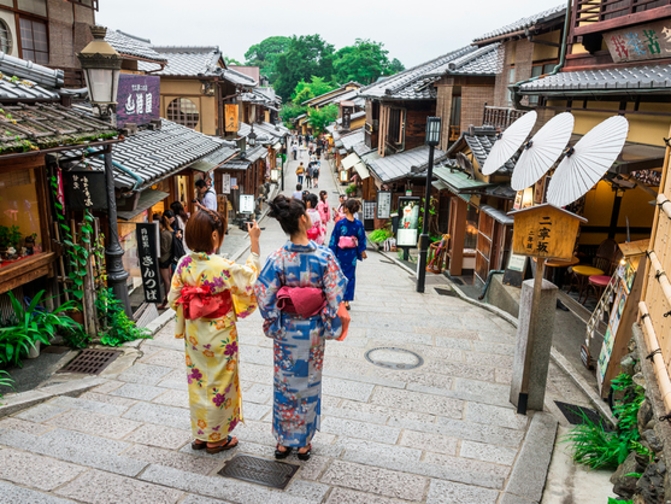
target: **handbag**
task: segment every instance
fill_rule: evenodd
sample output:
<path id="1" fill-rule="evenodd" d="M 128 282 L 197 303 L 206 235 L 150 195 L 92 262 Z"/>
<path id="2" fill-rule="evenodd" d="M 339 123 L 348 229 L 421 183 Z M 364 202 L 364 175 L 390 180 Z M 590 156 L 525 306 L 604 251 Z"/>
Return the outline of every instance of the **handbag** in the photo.
<path id="1" fill-rule="evenodd" d="M 340 236 L 338 242 L 338 247 L 342 249 L 357 248 L 358 246 L 358 241 L 356 237 L 352 236 Z"/>
<path id="2" fill-rule="evenodd" d="M 346 308 L 344 302 L 341 302 L 338 309 L 337 314 L 341 321 L 342 327 L 342 331 L 341 336 L 336 339 L 336 341 L 342 341 L 346 338 L 348 331 L 349 325 L 351 321 L 351 317 L 349 312 Z"/>

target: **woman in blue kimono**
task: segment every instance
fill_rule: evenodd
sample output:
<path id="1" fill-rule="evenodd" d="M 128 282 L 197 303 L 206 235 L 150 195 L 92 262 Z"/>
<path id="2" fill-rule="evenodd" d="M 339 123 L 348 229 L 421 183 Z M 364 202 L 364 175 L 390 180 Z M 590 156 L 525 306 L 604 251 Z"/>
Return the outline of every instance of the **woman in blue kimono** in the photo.
<path id="1" fill-rule="evenodd" d="M 356 219 L 355 214 L 360 210 L 360 205 L 358 201 L 354 199 L 348 199 L 343 206 L 344 213 L 345 217 L 337 222 L 332 232 L 329 246 L 334 253 L 338 261 L 343 272 L 348 280 L 347 287 L 344 298 L 346 308 L 350 310 L 350 303 L 354 298 L 354 294 L 356 278 L 355 279 L 357 261 L 362 260 L 367 258 L 366 251 L 366 237 L 363 225 L 360 220 Z"/>
<path id="2" fill-rule="evenodd" d="M 276 218 L 290 239 L 285 245 L 269 256 L 254 288 L 259 308 L 264 319 L 264 333 L 274 340 L 274 378 L 273 433 L 277 440 L 275 458 L 284 459 L 297 447 L 299 460 L 309 460 L 311 452 L 311 440 L 320 426 L 321 400 L 321 384 L 325 339 L 336 339 L 341 335 L 342 325 L 337 313 L 347 281 L 331 251 L 308 239 L 307 230 L 312 226 L 303 202 L 279 194 L 270 204 L 270 216 Z"/>

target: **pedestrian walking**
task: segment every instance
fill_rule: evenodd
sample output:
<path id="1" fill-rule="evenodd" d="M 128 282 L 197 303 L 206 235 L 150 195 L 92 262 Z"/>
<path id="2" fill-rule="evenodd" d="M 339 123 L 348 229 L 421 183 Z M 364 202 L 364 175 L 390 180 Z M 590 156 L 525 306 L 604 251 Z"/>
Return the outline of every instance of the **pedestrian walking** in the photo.
<path id="1" fill-rule="evenodd" d="M 313 188 L 318 188 L 318 183 L 320 172 L 320 164 L 321 164 L 318 160 L 313 166 L 312 178 L 312 182 Z"/>
<path id="2" fill-rule="evenodd" d="M 186 362 L 192 433 L 195 438 L 190 447 L 195 450 L 203 449 L 212 454 L 233 448 L 238 445 L 238 439 L 230 435 L 238 423 L 243 420 L 241 409 L 242 403 L 238 371 L 238 348 L 236 320 L 248 316 L 256 309 L 256 301 L 252 288 L 260 272 L 259 241 L 261 231 L 256 222 L 247 225 L 251 244 L 251 254 L 243 266 L 213 253 L 221 247 L 224 237 L 223 219 L 214 211 L 205 210 L 198 212 L 188 220 L 185 239 L 192 252 L 180 261 L 173 279 L 169 297 L 170 306 L 176 311 L 175 337 L 185 339 Z"/>
<path id="3" fill-rule="evenodd" d="M 310 219 L 312 225 L 307 231 L 307 235 L 310 240 L 314 241 L 320 245 L 324 245 L 326 233 L 326 228 L 322 221 L 321 216 L 318 209 L 319 199 L 317 195 L 309 192 L 304 198 L 304 201 L 306 205 L 306 212 Z"/>
<path id="4" fill-rule="evenodd" d="M 254 288 L 264 322 L 265 335 L 274 340 L 274 372 L 273 433 L 277 441 L 275 455 L 276 459 L 285 459 L 296 448 L 299 460 L 308 460 L 311 455 L 311 440 L 320 427 L 322 370 L 326 339 L 335 339 L 342 335 L 343 326 L 338 314 L 346 281 L 331 251 L 309 240 L 306 234 L 310 224 L 304 205 L 300 202 L 279 195 L 270 204 L 270 216 L 278 220 L 290 241 L 270 255 Z"/>
<path id="5" fill-rule="evenodd" d="M 341 268 L 348 280 L 347 287 L 344 298 L 346 308 L 350 309 L 350 302 L 353 301 L 356 281 L 356 270 L 357 262 L 367 258 L 366 251 L 366 237 L 363 225 L 360 221 L 354 218 L 354 214 L 358 212 L 360 206 L 358 201 L 354 199 L 349 199 L 345 202 L 344 209 L 345 217 L 337 222 L 332 233 L 329 246 L 337 258 Z"/>
<path id="6" fill-rule="evenodd" d="M 185 235 L 186 223 L 188 222 L 189 216 L 188 212 L 186 212 L 182 203 L 178 201 L 175 201 L 170 204 L 170 209 L 174 212 L 175 216 L 175 224 L 174 228 L 181 230 L 181 239 L 180 239 L 184 254 L 188 254 L 190 252 L 186 244 Z M 182 257 L 180 256 L 178 259 Z"/>
<path id="7" fill-rule="evenodd" d="M 308 189 L 312 188 L 312 181 L 314 170 L 314 163 L 312 160 L 308 165 L 305 175 L 306 188 Z"/>
<path id="8" fill-rule="evenodd" d="M 319 212 L 320 216 L 325 228 L 328 224 L 331 218 L 330 208 L 328 204 L 328 195 L 327 191 L 323 190 L 319 193 L 320 200 L 317 207 Z"/>
<path id="9" fill-rule="evenodd" d="M 208 179 L 200 179 L 194 182 L 199 194 L 199 199 L 192 201 L 199 209 L 203 210 L 207 209 L 217 211 L 217 206 L 216 195 L 211 186 L 211 182 L 208 183 L 209 176 Z"/>
<path id="10" fill-rule="evenodd" d="M 292 147 L 292 152 L 294 161 L 295 160 L 297 160 L 298 148 L 296 142 L 293 142 Z"/>
<path id="11" fill-rule="evenodd" d="M 333 208 L 334 212 L 333 219 L 335 223 L 345 218 L 345 203 L 347 199 L 346 194 L 339 194 L 339 206 Z"/>
<path id="12" fill-rule="evenodd" d="M 303 183 L 304 176 L 305 172 L 305 168 L 303 162 L 301 161 L 295 172 L 297 177 L 297 183 L 302 185 Z"/>
<path id="13" fill-rule="evenodd" d="M 173 251 L 173 239 L 174 233 L 173 224 L 175 220 L 174 213 L 170 210 L 166 210 L 162 215 L 156 214 L 153 215 L 153 220 L 159 223 L 159 256 L 158 260 L 159 266 L 159 271 L 164 288 L 164 297 L 162 303 L 156 308 L 159 310 L 165 310 L 167 307 L 167 297 L 170 290 L 172 273 Z"/>
<path id="14" fill-rule="evenodd" d="M 302 185 L 300 184 L 296 184 L 296 190 L 292 193 L 292 197 L 297 200 L 302 201 L 303 197 Z"/>

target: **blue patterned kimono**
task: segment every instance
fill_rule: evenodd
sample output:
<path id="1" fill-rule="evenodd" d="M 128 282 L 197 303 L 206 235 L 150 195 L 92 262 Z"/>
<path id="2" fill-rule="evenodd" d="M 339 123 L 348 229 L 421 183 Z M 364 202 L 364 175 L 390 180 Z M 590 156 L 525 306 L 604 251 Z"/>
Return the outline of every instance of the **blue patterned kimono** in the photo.
<path id="1" fill-rule="evenodd" d="M 290 242 L 269 256 L 254 288 L 259 308 L 264 320 L 264 331 L 267 336 L 274 339 L 274 383 L 273 432 L 279 444 L 288 447 L 306 447 L 320 426 L 321 384 L 325 339 L 337 338 L 342 330 L 340 320 L 336 315 L 347 281 L 330 250 L 311 241 L 308 245 L 296 245 Z M 277 307 L 277 292 L 282 286 L 322 288 L 327 302 L 325 307 L 319 315 L 306 319 L 298 315 L 281 312 Z"/>
<path id="2" fill-rule="evenodd" d="M 366 237 L 363 225 L 357 218 L 351 221 L 345 218 L 340 220 L 336 223 L 331 236 L 329 247 L 334 253 L 338 261 L 343 272 L 348 280 L 347 288 L 345 292 L 344 301 L 352 301 L 354 297 L 356 278 L 355 279 L 357 261 L 362 259 L 362 254 L 366 249 Z M 338 241 L 340 236 L 352 236 L 357 238 L 358 242 L 358 248 L 352 248 L 342 249 L 338 247 Z"/>

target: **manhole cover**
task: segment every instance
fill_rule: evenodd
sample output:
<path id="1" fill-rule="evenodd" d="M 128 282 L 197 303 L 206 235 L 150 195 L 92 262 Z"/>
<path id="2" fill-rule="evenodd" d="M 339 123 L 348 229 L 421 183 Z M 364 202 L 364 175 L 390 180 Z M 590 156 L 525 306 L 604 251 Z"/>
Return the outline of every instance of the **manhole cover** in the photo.
<path id="1" fill-rule="evenodd" d="M 237 455 L 228 461 L 218 473 L 222 476 L 255 483 L 274 488 L 285 489 L 300 466 L 246 455 Z"/>
<path id="2" fill-rule="evenodd" d="M 369 350 L 365 354 L 365 358 L 373 364 L 378 366 L 392 369 L 407 370 L 416 368 L 421 366 L 424 362 L 423 358 L 416 353 L 405 349 L 394 347 L 382 347 Z"/>
<path id="3" fill-rule="evenodd" d="M 106 367 L 118 357 L 122 352 L 118 351 L 89 349 L 85 349 L 80 352 L 70 363 L 58 372 L 65 372 L 89 374 L 98 374 L 103 371 Z"/>

